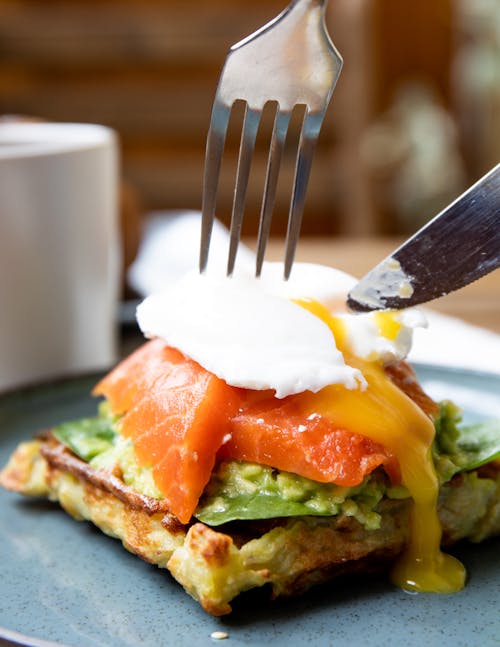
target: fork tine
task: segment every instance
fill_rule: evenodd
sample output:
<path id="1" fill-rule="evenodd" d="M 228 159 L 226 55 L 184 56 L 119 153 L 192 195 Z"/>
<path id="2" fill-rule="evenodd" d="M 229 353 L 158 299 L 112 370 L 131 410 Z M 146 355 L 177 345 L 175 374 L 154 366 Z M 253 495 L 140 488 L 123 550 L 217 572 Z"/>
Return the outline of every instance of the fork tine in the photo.
<path id="1" fill-rule="evenodd" d="M 230 231 L 230 242 L 227 269 L 227 275 L 231 276 L 233 272 L 241 233 L 241 229 L 247 189 L 254 146 L 261 114 L 260 110 L 250 109 L 245 103 L 245 114 L 238 159 L 236 185 L 234 195 Z"/>
<path id="2" fill-rule="evenodd" d="M 284 268 L 284 277 L 286 281 L 289 277 L 292 267 L 299 235 L 305 200 L 306 191 L 316 142 L 324 115 L 322 113 L 310 114 L 306 110 L 302 126 L 298 154 L 295 171 L 293 191 L 290 207 L 286 238 L 286 248 Z"/>
<path id="3" fill-rule="evenodd" d="M 239 244 L 252 157 L 262 109 L 270 101 L 277 105 L 261 207 L 256 265 L 256 276 L 260 275 L 269 234 L 283 148 L 283 140 L 289 127 L 288 120 L 281 113 L 289 114 L 301 106 L 302 126 L 295 168 L 293 192 L 289 213 L 286 242 L 285 279 L 290 275 L 301 222 L 306 190 L 316 138 L 342 66 L 342 58 L 331 41 L 325 26 L 325 11 L 327 0 L 291 0 L 286 8 L 274 19 L 230 48 L 220 75 L 216 98 L 219 107 L 224 106 L 223 133 L 214 126 L 215 104 L 208 138 L 204 189 L 200 270 L 204 270 L 207 264 L 209 242 L 215 214 L 216 191 L 228 118 L 234 104 L 241 101 L 245 107 L 232 209 L 227 268 L 228 277 L 233 273 Z"/>
<path id="4" fill-rule="evenodd" d="M 281 112 L 278 104 L 274 122 L 267 167 L 264 191 L 259 224 L 257 249 L 256 270 L 256 277 L 260 276 L 264 259 L 270 228 L 282 155 L 291 114 Z"/>
<path id="5" fill-rule="evenodd" d="M 215 216 L 217 190 L 221 164 L 229 118 L 230 110 L 216 99 L 213 106 L 211 121 L 207 138 L 203 185 L 202 212 L 201 237 L 199 263 L 199 271 L 204 272 L 207 266 L 211 235 Z"/>

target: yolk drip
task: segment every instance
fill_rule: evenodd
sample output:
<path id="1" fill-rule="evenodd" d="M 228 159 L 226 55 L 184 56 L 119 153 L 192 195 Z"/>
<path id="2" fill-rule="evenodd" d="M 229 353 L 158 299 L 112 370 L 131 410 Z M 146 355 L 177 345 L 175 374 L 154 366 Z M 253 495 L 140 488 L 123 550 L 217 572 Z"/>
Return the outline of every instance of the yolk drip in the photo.
<path id="1" fill-rule="evenodd" d="M 400 322 L 396 320 L 393 312 L 377 311 L 379 312 L 374 313 L 374 319 L 381 335 L 391 341 L 395 341 L 400 331 L 402 326 Z"/>
<path id="2" fill-rule="evenodd" d="M 400 466 L 402 481 L 412 496 L 414 504 L 412 512 L 409 545 L 392 572 L 392 579 L 395 584 L 406 590 L 451 593 L 464 587 L 465 569 L 459 561 L 440 552 L 441 529 L 437 513 L 438 483 L 431 456 L 431 447 L 434 436 L 434 425 L 428 416 L 388 378 L 381 363 L 361 360 L 350 353 L 346 343 L 347 332 L 343 321 L 331 315 L 325 307 L 315 301 L 303 300 L 300 304 L 325 322 L 330 328 L 347 364 L 361 370 L 368 384 L 366 390 L 349 390 L 341 385 L 328 386 L 317 393 L 306 392 L 298 396 L 305 414 L 318 413 L 331 419 L 336 425 L 362 434 L 383 445 L 397 457 Z M 398 334 L 400 326 L 391 313 L 377 313 L 377 323 L 383 335 L 391 338 Z"/>

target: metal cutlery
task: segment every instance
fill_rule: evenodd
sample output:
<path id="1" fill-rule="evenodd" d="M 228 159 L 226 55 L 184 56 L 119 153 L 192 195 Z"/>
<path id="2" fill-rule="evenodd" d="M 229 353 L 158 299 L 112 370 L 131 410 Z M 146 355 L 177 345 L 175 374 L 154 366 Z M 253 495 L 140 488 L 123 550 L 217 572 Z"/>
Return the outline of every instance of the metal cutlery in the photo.
<path id="1" fill-rule="evenodd" d="M 211 233 L 216 211 L 216 195 L 228 124 L 232 108 L 236 101 L 244 101 L 245 114 L 242 129 L 231 218 L 227 274 L 233 273 L 240 236 L 251 162 L 257 133 L 264 106 L 270 102 L 274 102 L 274 123 L 270 146 L 260 215 L 256 261 L 256 276 L 260 275 L 269 232 L 283 150 L 292 112 L 295 106 L 303 106 L 304 112 L 296 160 L 294 180 L 287 227 L 284 277 L 289 278 L 298 239 L 313 153 L 326 110 L 342 66 L 342 60 L 327 34 L 324 19 L 327 0 L 294 0 L 280 15 L 257 31 L 231 47 L 221 74 L 213 106 L 207 141 L 203 189 L 202 222 L 199 268 L 202 273 L 207 267 Z"/>

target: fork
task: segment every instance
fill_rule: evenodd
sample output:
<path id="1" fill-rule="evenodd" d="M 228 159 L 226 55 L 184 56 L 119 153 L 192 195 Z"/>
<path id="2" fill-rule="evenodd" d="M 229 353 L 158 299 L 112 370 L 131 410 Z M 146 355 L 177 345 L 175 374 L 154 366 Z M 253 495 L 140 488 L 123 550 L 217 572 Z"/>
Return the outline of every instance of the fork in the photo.
<path id="1" fill-rule="evenodd" d="M 274 117 L 259 223 L 256 262 L 256 276 L 260 276 L 270 228 L 283 149 L 293 109 L 299 105 L 303 112 L 288 220 L 285 249 L 284 278 L 289 279 L 299 236 L 305 197 L 315 145 L 327 108 L 342 66 L 342 59 L 329 37 L 325 25 L 325 9 L 328 0 L 293 0 L 281 14 L 254 33 L 232 46 L 223 67 L 216 92 L 207 139 L 203 187 L 201 239 L 199 265 L 200 272 L 204 272 L 207 266 L 212 228 L 215 216 L 217 189 L 228 124 L 232 108 L 236 101 L 244 101 L 244 112 L 231 217 L 227 275 L 233 274 L 240 237 L 251 163 L 257 133 L 265 104 L 273 102 Z"/>

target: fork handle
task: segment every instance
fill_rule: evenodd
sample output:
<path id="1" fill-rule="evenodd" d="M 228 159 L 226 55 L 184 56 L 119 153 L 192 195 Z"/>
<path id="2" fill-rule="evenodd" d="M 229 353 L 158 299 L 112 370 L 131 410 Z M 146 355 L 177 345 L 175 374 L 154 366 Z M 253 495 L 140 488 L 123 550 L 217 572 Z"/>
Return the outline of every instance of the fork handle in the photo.
<path id="1" fill-rule="evenodd" d="M 288 14 L 294 13 L 296 10 L 305 20 L 308 15 L 315 14 L 322 22 L 324 19 L 328 0 L 293 0 L 290 3 L 278 18 L 281 18 Z"/>
<path id="2" fill-rule="evenodd" d="M 291 7 L 298 4 L 308 4 L 312 6 L 319 6 L 325 8 L 328 3 L 328 0 L 293 0 L 293 1 L 290 6 Z"/>

